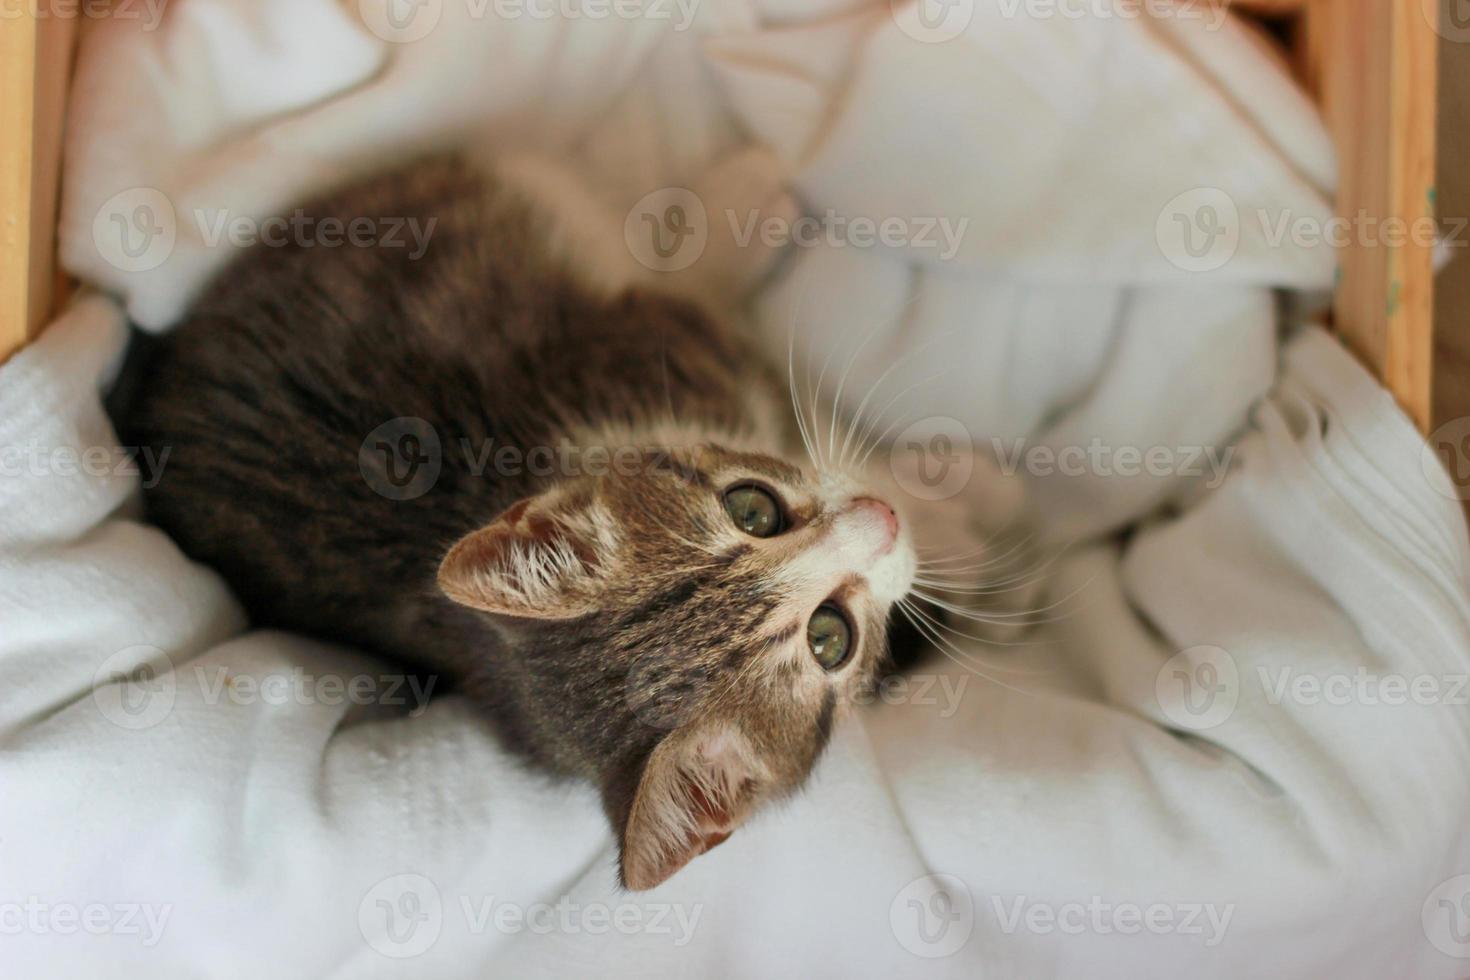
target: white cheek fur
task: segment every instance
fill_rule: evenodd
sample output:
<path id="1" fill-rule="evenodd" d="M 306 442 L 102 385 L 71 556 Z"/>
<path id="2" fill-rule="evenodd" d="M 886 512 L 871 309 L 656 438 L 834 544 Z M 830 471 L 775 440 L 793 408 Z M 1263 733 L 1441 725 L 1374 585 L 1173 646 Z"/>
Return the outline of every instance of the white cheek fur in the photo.
<path id="1" fill-rule="evenodd" d="M 917 565 L 917 561 L 911 538 L 906 528 L 901 528 L 899 536 L 892 550 L 877 561 L 866 575 L 874 599 L 885 605 L 891 605 L 906 595 L 912 588 Z"/>

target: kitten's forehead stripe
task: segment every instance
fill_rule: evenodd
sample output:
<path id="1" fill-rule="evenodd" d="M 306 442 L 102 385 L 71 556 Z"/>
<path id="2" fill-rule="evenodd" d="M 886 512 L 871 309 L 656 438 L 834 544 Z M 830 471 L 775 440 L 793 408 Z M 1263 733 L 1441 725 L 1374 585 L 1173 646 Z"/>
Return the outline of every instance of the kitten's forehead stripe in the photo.
<path id="1" fill-rule="evenodd" d="M 706 576 L 696 573 L 678 579 L 673 585 L 653 593 L 637 605 L 623 614 L 620 620 L 630 625 L 662 616 L 681 607 L 692 599 L 701 589 L 707 585 Z"/>
<path id="2" fill-rule="evenodd" d="M 792 623 L 769 636 L 758 638 L 753 642 L 744 642 L 738 634 L 731 637 L 732 643 L 725 651 L 724 665 L 727 670 L 737 671 L 753 658 L 770 655 L 784 646 L 793 638 L 800 627 L 796 624 Z M 759 616 L 753 625 L 758 626 L 770 608 L 770 603 L 763 603 L 759 608 Z"/>
<path id="3" fill-rule="evenodd" d="M 732 468 L 745 469 L 779 482 L 794 484 L 804 481 L 800 469 L 773 457 L 736 451 L 723 451 Z"/>
<path id="4" fill-rule="evenodd" d="M 686 483 L 706 489 L 713 488 L 713 479 L 709 473 L 701 469 L 694 463 L 681 458 L 679 454 L 664 450 L 656 450 L 649 453 L 650 469 L 656 472 L 669 474 Z"/>
<path id="5" fill-rule="evenodd" d="M 791 622 L 782 627 L 773 634 L 768 637 L 767 642 L 771 647 L 779 647 L 784 645 L 794 638 L 801 627 L 799 623 L 795 622 Z"/>
<path id="6" fill-rule="evenodd" d="M 750 545 L 742 543 L 731 548 L 721 554 L 721 558 L 723 562 L 727 567 L 735 563 L 750 554 L 752 550 Z"/>

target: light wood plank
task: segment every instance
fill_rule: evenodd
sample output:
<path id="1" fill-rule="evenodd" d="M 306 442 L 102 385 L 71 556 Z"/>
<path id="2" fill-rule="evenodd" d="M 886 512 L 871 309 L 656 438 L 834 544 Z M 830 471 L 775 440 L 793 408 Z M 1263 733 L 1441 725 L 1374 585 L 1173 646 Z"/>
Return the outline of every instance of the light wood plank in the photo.
<path id="1" fill-rule="evenodd" d="M 1435 5 L 1413 0 L 1310 0 L 1304 15 L 1303 77 L 1318 98 L 1339 153 L 1338 215 L 1350 222 L 1349 244 L 1340 250 L 1338 283 L 1334 300 L 1334 325 L 1347 344 L 1382 380 L 1419 427 L 1427 432 L 1431 414 L 1433 331 L 1431 246 L 1427 235 L 1433 207 L 1437 36 L 1430 21 Z M 1384 223 L 1391 220 L 1404 230 L 1403 241 L 1395 242 Z"/>
<path id="2" fill-rule="evenodd" d="M 55 229 L 65 102 L 76 24 L 75 17 L 34 17 L 35 5 L 23 4 L 0 20 L 0 361 L 33 337 L 52 316 L 63 289 L 55 264 Z"/>

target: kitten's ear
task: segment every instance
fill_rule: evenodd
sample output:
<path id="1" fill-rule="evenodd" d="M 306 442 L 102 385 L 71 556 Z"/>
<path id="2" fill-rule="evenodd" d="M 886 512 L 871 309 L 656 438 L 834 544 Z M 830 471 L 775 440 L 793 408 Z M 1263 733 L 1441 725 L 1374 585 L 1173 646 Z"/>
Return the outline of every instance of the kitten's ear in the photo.
<path id="1" fill-rule="evenodd" d="M 533 619 L 570 619 L 596 610 L 604 567 L 610 555 L 609 529 L 601 527 L 587 508 L 571 509 L 555 498 L 554 492 L 518 501 L 487 526 L 465 536 L 453 546 L 441 564 L 438 574 L 438 586 L 454 602 L 490 613 Z"/>
<path id="2" fill-rule="evenodd" d="M 757 804 L 767 775 L 747 739 L 732 727 L 714 723 L 689 733 L 675 732 L 652 751 L 640 777 L 622 828 L 620 844 L 620 878 L 625 887 L 635 890 L 651 889 L 664 881 L 696 857 L 725 841 Z"/>

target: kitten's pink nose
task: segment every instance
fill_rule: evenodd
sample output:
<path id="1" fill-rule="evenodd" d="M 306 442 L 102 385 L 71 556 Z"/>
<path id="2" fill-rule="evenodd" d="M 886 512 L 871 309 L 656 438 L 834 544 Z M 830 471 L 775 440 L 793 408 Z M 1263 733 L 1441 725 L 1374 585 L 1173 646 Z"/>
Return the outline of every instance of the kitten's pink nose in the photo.
<path id="1" fill-rule="evenodd" d="M 854 499 L 849 506 L 849 511 L 859 518 L 863 524 L 877 532 L 879 537 L 879 545 L 875 551 L 880 555 L 888 553 L 893 547 L 898 534 L 899 525 L 897 516 L 893 509 L 883 501 L 869 497 L 860 497 Z"/>

